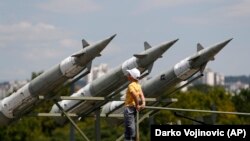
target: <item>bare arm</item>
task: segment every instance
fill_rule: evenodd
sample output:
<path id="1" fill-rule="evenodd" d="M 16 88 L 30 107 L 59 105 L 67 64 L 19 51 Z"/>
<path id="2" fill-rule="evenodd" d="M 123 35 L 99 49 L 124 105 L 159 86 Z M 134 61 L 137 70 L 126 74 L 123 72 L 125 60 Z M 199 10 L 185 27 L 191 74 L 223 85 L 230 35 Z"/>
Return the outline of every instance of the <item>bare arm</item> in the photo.
<path id="1" fill-rule="evenodd" d="M 140 106 L 140 100 L 138 96 L 137 98 L 137 94 L 135 92 L 131 92 L 132 98 L 134 99 L 136 106 L 135 104 L 136 108 Z"/>
<path id="2" fill-rule="evenodd" d="M 140 111 L 141 109 L 145 108 L 145 98 L 143 92 L 138 93 L 138 94 L 132 92 L 131 94 L 134 100 L 136 105 L 135 105 L 137 110 Z M 140 99 L 142 103 L 140 105 Z M 139 96 L 137 98 L 136 94 L 137 95 Z"/>
<path id="3" fill-rule="evenodd" d="M 139 96 L 140 96 L 141 102 L 142 100 L 141 108 L 144 108 L 146 104 L 145 102 L 145 98 L 143 92 L 141 92 Z"/>

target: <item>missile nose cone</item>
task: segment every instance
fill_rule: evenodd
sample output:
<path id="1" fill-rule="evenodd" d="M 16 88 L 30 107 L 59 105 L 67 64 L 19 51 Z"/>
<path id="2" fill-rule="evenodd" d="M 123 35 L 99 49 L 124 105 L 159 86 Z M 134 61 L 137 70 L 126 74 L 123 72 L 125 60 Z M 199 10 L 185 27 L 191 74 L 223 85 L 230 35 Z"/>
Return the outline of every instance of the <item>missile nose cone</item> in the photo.
<path id="1" fill-rule="evenodd" d="M 162 47 L 160 47 L 164 50 L 167 50 L 168 49 L 180 39 L 175 39 L 175 40 L 162 44 Z"/>
<path id="2" fill-rule="evenodd" d="M 103 44 L 101 45 L 107 46 L 105 45 L 109 44 L 109 42 L 117 35 L 115 34 L 110 37 L 106 39 L 101 42 Z"/>
<path id="3" fill-rule="evenodd" d="M 171 46 L 176 43 L 179 39 L 176 39 L 170 42 L 169 43 Z"/>
<path id="4" fill-rule="evenodd" d="M 218 50 L 215 52 L 218 52 L 228 44 L 233 38 L 232 38 L 230 39 L 229 39 L 216 45 L 215 50 Z"/>
<path id="5" fill-rule="evenodd" d="M 94 48 L 98 51 L 96 52 L 101 52 L 110 42 L 116 35 L 115 33 L 113 36 L 112 34 L 112 36 L 101 41 L 96 44 Z"/>
<path id="6" fill-rule="evenodd" d="M 106 39 L 100 41 L 95 44 L 91 45 L 91 46 L 86 48 L 89 55 L 93 57 L 94 56 L 100 56 L 100 52 L 105 48 L 116 35 L 115 33 L 114 35 L 113 35 L 110 37 Z M 83 50 L 81 50 L 81 51 L 72 55 L 73 56 L 77 57 L 81 56 L 85 53 L 87 52 Z"/>
<path id="7" fill-rule="evenodd" d="M 221 46 L 226 46 L 233 38 L 230 39 L 225 41 L 221 43 Z"/>
<path id="8" fill-rule="evenodd" d="M 100 52 L 105 48 L 116 35 L 116 34 L 113 35 L 110 37 L 99 42 L 95 45 L 94 46 L 92 49 L 89 50 L 92 50 L 91 53 L 92 51 L 96 53 L 93 54 L 99 54 L 96 56 L 101 56 Z"/>
<path id="9" fill-rule="evenodd" d="M 167 47 L 170 47 L 178 41 L 180 39 L 176 39 L 174 40 L 169 42 L 165 44 Z"/>
<path id="10" fill-rule="evenodd" d="M 110 39 L 112 40 L 117 34 L 115 34 L 111 36 Z"/>

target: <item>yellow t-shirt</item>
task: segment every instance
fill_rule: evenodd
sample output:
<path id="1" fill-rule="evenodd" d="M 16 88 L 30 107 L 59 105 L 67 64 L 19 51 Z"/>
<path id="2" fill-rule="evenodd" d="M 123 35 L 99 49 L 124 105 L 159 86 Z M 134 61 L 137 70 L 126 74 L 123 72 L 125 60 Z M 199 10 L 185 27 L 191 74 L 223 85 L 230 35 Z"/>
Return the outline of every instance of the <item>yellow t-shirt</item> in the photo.
<path id="1" fill-rule="evenodd" d="M 141 85 L 137 82 L 133 82 L 129 84 L 128 88 L 126 93 L 125 106 L 134 106 L 136 105 L 134 100 L 132 96 L 132 93 L 136 94 L 137 98 L 141 92 L 142 94 Z"/>

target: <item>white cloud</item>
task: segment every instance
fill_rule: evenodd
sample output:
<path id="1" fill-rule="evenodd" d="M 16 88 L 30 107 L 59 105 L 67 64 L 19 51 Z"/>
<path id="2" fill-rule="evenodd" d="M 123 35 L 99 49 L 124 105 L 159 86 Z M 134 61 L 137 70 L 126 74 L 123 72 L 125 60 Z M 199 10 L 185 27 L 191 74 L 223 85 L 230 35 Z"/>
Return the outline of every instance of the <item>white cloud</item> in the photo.
<path id="1" fill-rule="evenodd" d="M 46 10 L 58 13 L 71 14 L 79 14 L 91 12 L 100 10 L 100 5 L 90 0 L 51 0 L 46 3 L 43 3 L 39 4 L 39 7 L 45 10 Z"/>
<path id="2" fill-rule="evenodd" d="M 15 75 L 8 76 L 10 78 L 27 78 L 32 71 L 42 70 L 46 69 L 59 62 L 63 59 L 75 52 L 81 49 L 81 41 L 76 41 L 70 38 L 71 33 L 63 30 L 53 25 L 45 23 L 33 23 L 24 21 L 19 23 L 11 24 L 0 24 L 0 55 L 2 58 L 0 62 L 2 66 L 6 71 L 0 70 L 4 74 L 8 74 L 8 71 Z M 7 62 L 3 58 L 7 57 L 11 58 Z M 22 68 L 22 71 L 18 72 L 18 75 L 15 71 Z M 14 61 L 14 66 L 12 65 Z M 2 79 L 7 79 L 7 77 Z"/>
<path id="3" fill-rule="evenodd" d="M 56 28 L 55 26 L 48 24 L 43 23 L 33 24 L 29 22 L 27 22 L 23 21 L 25 22 L 20 22 L 16 24 L 2 25 L 0 25 L 0 41 L 4 44 L 6 44 L 14 42 L 40 42 L 49 41 L 58 40 L 70 34 Z"/>
<path id="4" fill-rule="evenodd" d="M 18 22 L 20 23 L 5 25 L 0 25 L 0 47 L 2 50 L 0 54 L 4 52 L 9 52 L 13 51 L 12 56 L 18 56 L 22 59 L 29 60 L 35 62 L 35 61 L 44 60 L 44 61 L 49 60 L 55 58 L 65 57 L 73 53 L 72 50 L 78 51 L 76 50 L 81 48 L 81 42 L 77 43 L 77 41 L 69 38 L 70 33 L 62 30 L 58 28 L 53 25 L 44 23 L 39 23 L 35 24 L 28 22 Z"/>

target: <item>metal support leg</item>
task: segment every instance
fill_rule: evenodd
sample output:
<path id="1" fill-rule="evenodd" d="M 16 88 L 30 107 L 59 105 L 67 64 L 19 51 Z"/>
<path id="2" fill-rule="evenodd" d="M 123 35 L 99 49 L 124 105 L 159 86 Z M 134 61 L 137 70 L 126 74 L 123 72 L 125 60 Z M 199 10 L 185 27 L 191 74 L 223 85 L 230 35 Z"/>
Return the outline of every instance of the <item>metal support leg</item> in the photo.
<path id="1" fill-rule="evenodd" d="M 70 125 L 70 141 L 75 141 L 75 130 L 73 125 L 71 123 Z"/>
<path id="2" fill-rule="evenodd" d="M 150 126 L 154 124 L 154 116 L 150 116 L 149 119 L 149 124 Z"/>
<path id="3" fill-rule="evenodd" d="M 137 111 L 136 114 L 136 141 L 140 141 L 140 139 L 139 136 L 140 138 L 139 133 L 139 111 Z"/>
<path id="4" fill-rule="evenodd" d="M 100 127 L 100 109 L 99 109 L 95 111 L 95 117 L 96 117 L 95 121 L 96 119 L 95 124 L 95 130 L 96 136 L 95 134 L 96 138 L 96 141 L 101 141 Z"/>
<path id="5" fill-rule="evenodd" d="M 68 117 L 68 115 L 58 103 L 57 100 L 54 100 L 54 102 L 61 111 L 67 118 L 75 128 L 76 130 L 77 128 L 77 130 L 85 140 L 90 141 L 87 137 L 80 129 L 76 124 L 70 117 L 69 115 Z"/>
<path id="6" fill-rule="evenodd" d="M 75 141 L 75 132 L 74 134 L 75 130 L 74 127 L 71 123 L 70 125 L 70 141 Z M 70 88 L 70 95 L 73 94 L 74 90 L 74 86 L 75 88 L 74 83 L 71 83 Z"/>
<path id="7" fill-rule="evenodd" d="M 154 116 L 150 116 L 148 120 L 149 124 L 149 128 L 150 130 L 148 131 L 151 131 L 151 125 L 155 124 L 154 123 Z"/>

